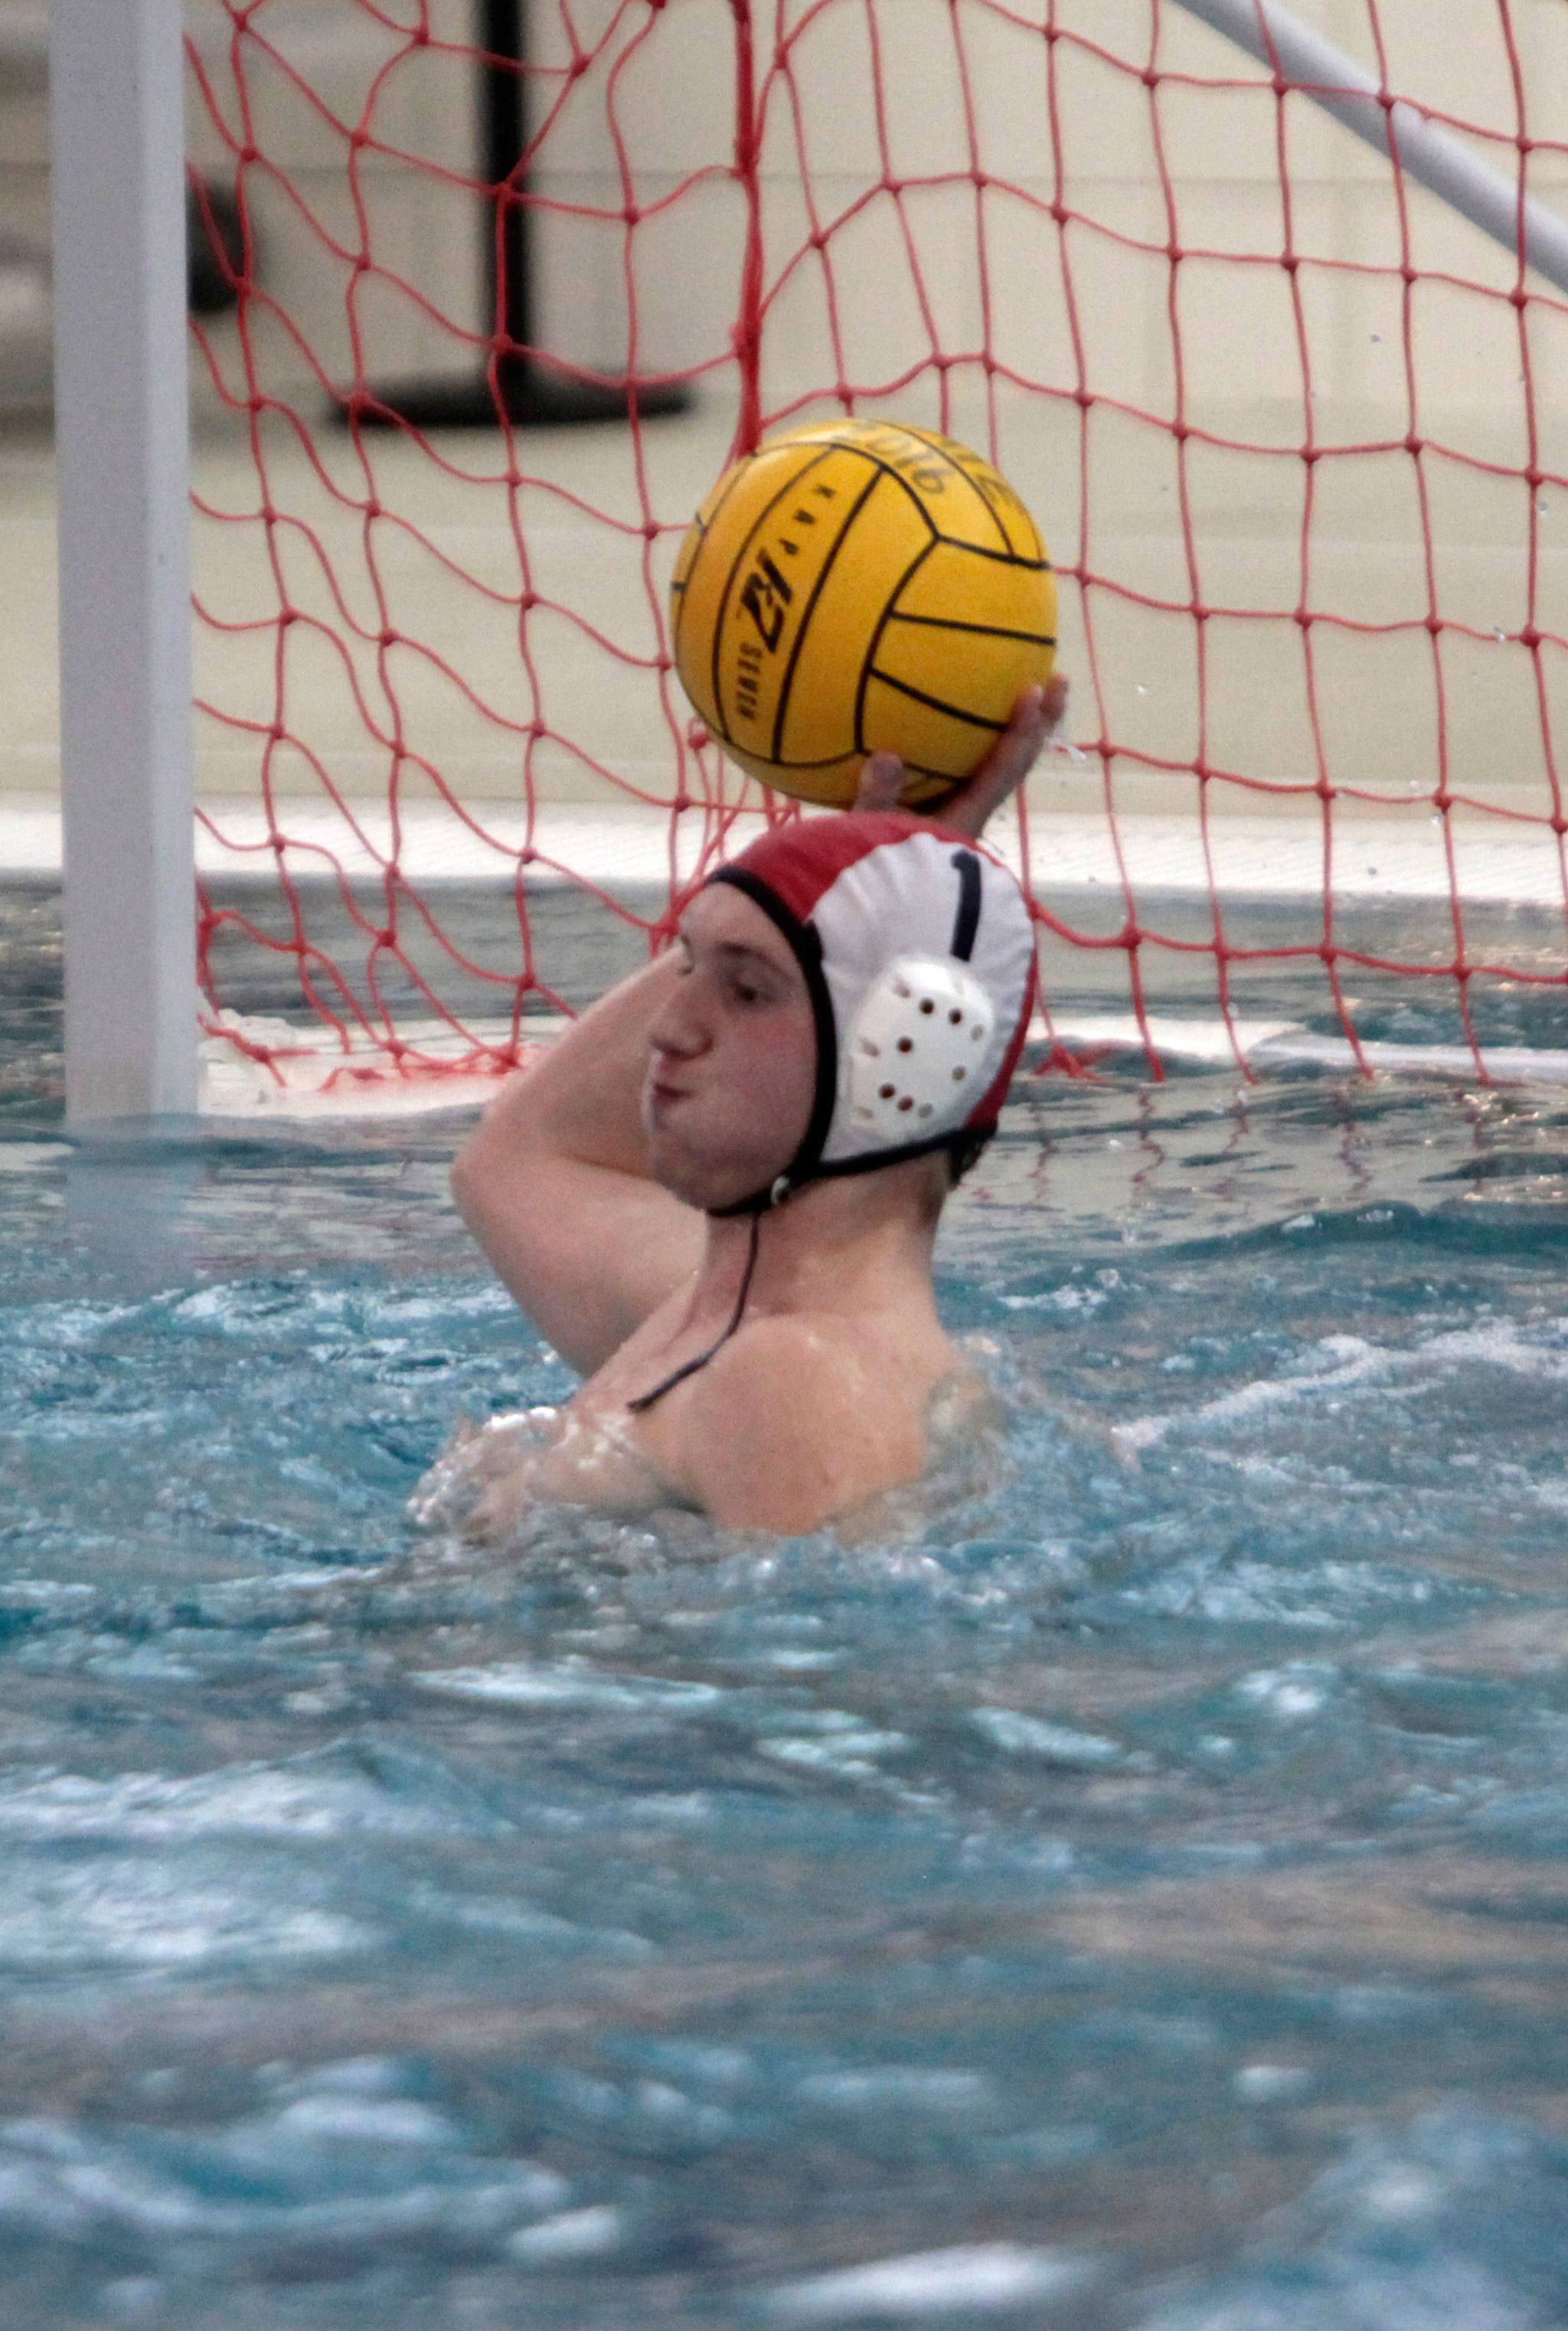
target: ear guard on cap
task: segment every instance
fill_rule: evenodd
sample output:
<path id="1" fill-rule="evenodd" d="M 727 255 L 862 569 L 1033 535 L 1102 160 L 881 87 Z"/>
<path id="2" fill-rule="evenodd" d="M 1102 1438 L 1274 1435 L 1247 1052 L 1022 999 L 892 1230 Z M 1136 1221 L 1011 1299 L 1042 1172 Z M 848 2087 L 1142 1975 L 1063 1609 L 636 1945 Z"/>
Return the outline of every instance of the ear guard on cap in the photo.
<path id="1" fill-rule="evenodd" d="M 984 1089 L 979 1076 L 996 1023 L 995 1006 L 977 979 L 957 961 L 904 955 L 889 965 L 865 994 L 841 1053 L 841 1105 L 856 1134 L 869 1147 L 898 1146 L 949 1132 L 963 1125 Z"/>

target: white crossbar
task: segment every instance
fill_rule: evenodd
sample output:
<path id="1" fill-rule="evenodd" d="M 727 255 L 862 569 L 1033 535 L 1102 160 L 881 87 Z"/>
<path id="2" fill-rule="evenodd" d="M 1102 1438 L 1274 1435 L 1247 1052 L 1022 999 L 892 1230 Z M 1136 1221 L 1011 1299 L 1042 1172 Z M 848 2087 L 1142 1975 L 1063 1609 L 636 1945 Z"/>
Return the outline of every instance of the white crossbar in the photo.
<path id="1" fill-rule="evenodd" d="M 1175 0 L 1178 5 L 1236 43 L 1385 157 L 1394 157 L 1408 174 L 1564 292 L 1568 292 L 1568 225 L 1536 197 L 1521 195 L 1518 183 L 1478 159 L 1462 142 L 1403 100 L 1392 100 L 1374 76 L 1273 0 Z"/>

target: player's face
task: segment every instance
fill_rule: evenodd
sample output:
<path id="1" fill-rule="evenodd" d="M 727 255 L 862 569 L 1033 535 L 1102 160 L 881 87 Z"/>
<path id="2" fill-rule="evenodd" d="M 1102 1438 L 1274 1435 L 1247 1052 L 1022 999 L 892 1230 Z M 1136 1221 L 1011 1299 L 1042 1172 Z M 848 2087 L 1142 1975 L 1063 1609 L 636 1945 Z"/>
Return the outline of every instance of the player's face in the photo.
<path id="1" fill-rule="evenodd" d="M 650 1032 L 651 1059 L 642 1090 L 642 1116 L 653 1175 L 677 1196 L 703 1208 L 719 1207 L 747 1196 L 786 1168 L 805 1134 L 814 1097 L 816 1036 L 811 1003 L 803 975 L 786 941 L 754 901 L 727 884 L 700 891 L 683 918 L 678 948 L 683 970 Z"/>

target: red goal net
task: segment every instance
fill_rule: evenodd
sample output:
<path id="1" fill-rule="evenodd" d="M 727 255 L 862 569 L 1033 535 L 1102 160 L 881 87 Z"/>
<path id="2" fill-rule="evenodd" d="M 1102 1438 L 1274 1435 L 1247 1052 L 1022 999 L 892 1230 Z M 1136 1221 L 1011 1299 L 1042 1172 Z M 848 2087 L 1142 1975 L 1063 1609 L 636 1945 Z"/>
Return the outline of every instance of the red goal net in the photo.
<path id="1" fill-rule="evenodd" d="M 1568 15 L 1525 0 L 201 0 L 188 12 L 192 181 L 233 193 L 231 314 L 199 322 L 196 575 L 203 981 L 214 1038 L 275 1081 L 489 1073 L 517 1061 L 533 1015 L 573 1008 L 666 928 L 672 897 L 769 804 L 705 740 L 674 680 L 664 604 L 689 514 L 731 452 L 792 422 L 847 412 L 934 424 L 994 459 L 1038 515 L 1059 566 L 1074 752 L 1050 755 L 1008 834 L 1039 902 L 1058 1019 L 1089 997 L 1144 1032 L 1159 1013 L 1212 1023 L 1240 1062 L 1280 1026 L 1315 1026 L 1363 1064 L 1403 1041 L 1477 1067 L 1513 1045 L 1561 1048 L 1568 874 L 1558 735 L 1568 661 L 1568 308 L 1547 227 L 1568 212 L 1568 143 L 1551 135 L 1568 64 Z M 1297 33 L 1341 60 L 1304 77 Z"/>

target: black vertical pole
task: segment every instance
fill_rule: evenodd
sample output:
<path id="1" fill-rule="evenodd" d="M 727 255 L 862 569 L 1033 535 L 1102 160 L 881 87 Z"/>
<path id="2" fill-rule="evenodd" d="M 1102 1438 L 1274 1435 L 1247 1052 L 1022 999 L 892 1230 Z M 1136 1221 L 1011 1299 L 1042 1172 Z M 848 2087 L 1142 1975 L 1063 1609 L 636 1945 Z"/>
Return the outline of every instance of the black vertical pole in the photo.
<path id="1" fill-rule="evenodd" d="M 489 62 L 482 66 L 480 90 L 485 175 L 490 187 L 508 190 L 497 195 L 496 209 L 480 211 L 482 281 L 487 292 L 486 310 L 516 348 L 533 346 L 534 305 L 530 278 L 532 237 L 530 212 L 512 175 L 527 142 L 525 0 L 480 0 L 480 40 Z M 499 360 L 508 404 L 527 359 L 508 356 Z M 509 71 L 497 61 L 502 58 L 517 68 Z"/>
<path id="2" fill-rule="evenodd" d="M 467 382 L 390 384 L 370 390 L 371 403 L 359 407 L 360 424 L 404 421 L 418 428 L 499 427 L 503 418 L 516 425 L 560 425 L 626 420 L 633 402 L 640 419 L 686 410 L 690 395 L 682 382 L 629 380 L 598 383 L 579 380 L 533 351 L 537 327 L 531 208 L 518 166 L 527 147 L 527 24 L 528 0 L 477 0 L 478 109 L 487 197 L 480 205 L 479 223 L 485 321 L 503 333 L 510 347 L 489 367 Z"/>

